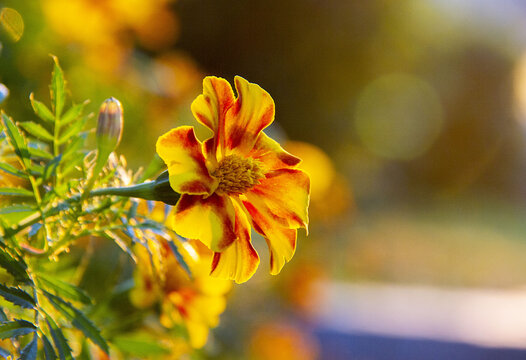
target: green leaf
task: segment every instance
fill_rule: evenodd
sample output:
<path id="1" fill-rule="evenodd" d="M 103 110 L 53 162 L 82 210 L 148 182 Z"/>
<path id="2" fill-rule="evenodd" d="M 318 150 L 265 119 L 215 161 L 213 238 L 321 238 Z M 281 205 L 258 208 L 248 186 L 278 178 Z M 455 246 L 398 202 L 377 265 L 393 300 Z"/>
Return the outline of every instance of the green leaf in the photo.
<path id="1" fill-rule="evenodd" d="M 0 170 L 15 176 L 26 179 L 29 177 L 23 172 L 10 164 L 6 163 L 0 163 Z"/>
<path id="2" fill-rule="evenodd" d="M 65 101 L 65 82 L 63 72 L 59 64 L 58 58 L 52 55 L 54 63 L 54 69 L 52 73 L 52 77 L 51 81 L 50 90 L 51 100 L 54 112 L 57 119 L 61 116 Z"/>
<path id="3" fill-rule="evenodd" d="M 57 357 L 52 345 L 49 340 L 44 334 L 42 337 L 42 339 L 44 356 L 45 360 L 53 360 L 57 359 Z"/>
<path id="4" fill-rule="evenodd" d="M 89 100 L 87 100 L 83 103 L 74 105 L 69 108 L 61 119 L 60 122 L 61 126 L 64 126 L 77 119 L 81 116 L 84 110 L 84 108 L 89 102 Z"/>
<path id="5" fill-rule="evenodd" d="M 37 138 L 43 139 L 44 140 L 53 141 L 53 136 L 42 126 L 41 125 L 31 121 L 26 121 L 28 122 L 23 122 L 19 123 L 19 127 L 20 125 L 27 133 L 32 135 Z"/>
<path id="6" fill-rule="evenodd" d="M 33 207 L 29 205 L 23 204 L 16 204 L 14 205 L 9 206 L 1 208 L 0 209 L 0 215 L 4 215 L 12 213 L 29 212 L 33 212 L 37 210 Z"/>
<path id="7" fill-rule="evenodd" d="M 1 195 L 8 196 L 14 196 L 29 197 L 33 197 L 33 192 L 23 188 L 22 188 L 1 187 L 0 188 L 0 197 Z"/>
<path id="8" fill-rule="evenodd" d="M 143 175 L 140 177 L 139 182 L 143 182 L 148 179 L 154 177 L 159 174 L 162 170 L 166 168 L 166 166 L 162 159 L 156 153 L 148 165 Z"/>
<path id="9" fill-rule="evenodd" d="M 72 137 L 72 136 L 77 135 L 81 132 L 84 127 L 86 120 L 87 119 L 81 119 L 68 128 L 60 137 L 59 141 L 58 142 L 59 144 L 63 144 Z"/>
<path id="10" fill-rule="evenodd" d="M 53 155 L 49 153 L 44 150 L 30 146 L 28 148 L 30 154 L 32 158 L 39 158 L 47 160 L 49 160 L 53 159 Z"/>
<path id="11" fill-rule="evenodd" d="M 56 296 L 44 291 L 44 294 L 55 308 L 64 316 L 71 321 L 72 325 L 84 333 L 84 335 L 93 341 L 97 345 L 107 354 L 109 353 L 109 348 L 105 340 L 100 334 L 100 330 L 80 311 L 67 302 Z"/>
<path id="12" fill-rule="evenodd" d="M 0 308 L 0 322 L 4 322 L 9 320 L 8 319 L 4 312 L 2 308 Z"/>
<path id="13" fill-rule="evenodd" d="M 10 225 L 13 225 L 29 216 L 30 216 L 37 212 L 35 208 L 29 205 L 23 204 L 16 204 L 1 208 L 0 209 L 0 219 L 4 222 Z"/>
<path id="14" fill-rule="evenodd" d="M 34 95 L 32 92 L 30 95 L 30 101 L 33 109 L 36 115 L 43 120 L 49 122 L 54 123 L 55 119 L 54 116 L 50 110 L 41 102 L 34 99 Z"/>
<path id="15" fill-rule="evenodd" d="M 32 296 L 25 291 L 19 288 L 15 287 L 10 287 L 0 284 L 0 296 L 4 297 L 8 301 L 23 308 L 34 309 L 36 305 L 35 301 Z"/>
<path id="16" fill-rule="evenodd" d="M 62 154 L 59 154 L 58 156 L 54 158 L 51 162 L 48 163 L 44 169 L 43 176 L 42 174 L 43 181 L 45 181 L 56 174 L 56 172 L 58 165 L 59 165 L 62 158 Z"/>
<path id="17" fill-rule="evenodd" d="M 91 298 L 81 289 L 73 285 L 48 275 L 44 275 L 40 273 L 38 276 L 38 280 L 41 285 L 42 286 L 49 290 L 54 291 L 57 296 L 71 300 L 80 302 L 84 304 L 91 304 Z"/>
<path id="18" fill-rule="evenodd" d="M 69 144 L 68 145 L 63 154 L 63 160 L 66 161 L 70 159 L 72 157 L 77 155 L 78 150 L 82 149 L 86 140 L 88 134 L 84 133 L 80 133 L 78 137 L 77 137 Z"/>
<path id="19" fill-rule="evenodd" d="M 12 119 L 2 112 L 1 115 L 1 120 L 5 130 L 4 130 L 8 138 L 9 142 L 15 151 L 18 156 L 26 167 L 29 168 L 31 164 L 30 157 L 27 145 L 25 140 L 19 130 L 14 123 Z"/>
<path id="20" fill-rule="evenodd" d="M 0 339 L 10 338 L 25 335 L 33 332 L 36 330 L 36 326 L 30 322 L 25 320 L 16 319 L 16 320 L 11 321 L 0 324 Z"/>
<path id="21" fill-rule="evenodd" d="M 35 334 L 32 340 L 22 349 L 21 354 L 20 360 L 35 360 L 37 355 L 38 343 L 38 337 L 36 333 Z"/>
<path id="22" fill-rule="evenodd" d="M 121 351 L 127 354 L 133 355 L 139 357 L 148 357 L 150 358 L 156 356 L 169 354 L 170 351 L 158 343 L 156 339 L 146 334 L 136 334 L 132 335 L 128 335 L 120 336 L 113 338 L 112 343 L 117 348 Z"/>
<path id="23" fill-rule="evenodd" d="M 17 260 L 11 256 L 11 255 L 0 248 L 0 266 L 4 268 L 8 272 L 15 278 L 15 280 L 22 283 L 31 284 L 32 282 L 28 275 L 26 271 L 27 266 L 22 259 Z"/>
<path id="24" fill-rule="evenodd" d="M 66 339 L 61 330 L 54 321 L 54 320 L 49 317 L 46 317 L 46 321 L 52 338 L 59 355 L 60 360 L 73 360 L 72 351 Z"/>

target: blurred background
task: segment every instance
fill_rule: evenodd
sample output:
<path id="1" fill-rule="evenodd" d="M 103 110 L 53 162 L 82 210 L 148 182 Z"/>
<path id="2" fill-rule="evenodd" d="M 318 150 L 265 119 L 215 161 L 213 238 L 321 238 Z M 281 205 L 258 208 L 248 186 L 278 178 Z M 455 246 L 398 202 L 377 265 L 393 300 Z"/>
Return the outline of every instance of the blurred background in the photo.
<path id="1" fill-rule="evenodd" d="M 156 137 L 175 126 L 194 124 L 189 103 L 200 93 L 204 75 L 222 76 L 232 82 L 235 74 L 260 85 L 272 95 L 276 104 L 276 122 L 268 131 L 303 161 L 302 166 L 312 177 L 309 237 L 301 232 L 295 257 L 276 278 L 269 275 L 264 240 L 254 238 L 263 263 L 255 277 L 232 291 L 226 313 L 200 356 L 207 359 L 524 359 L 526 353 L 526 2 L 519 0 L 263 0 L 38 0 L 0 1 L 0 81 L 11 90 L 3 106 L 6 112 L 32 116 L 28 95 L 45 100 L 51 65 L 50 53 L 59 56 L 76 103 L 91 98 L 90 110 L 95 113 L 103 100 L 111 95 L 123 101 L 126 125 L 120 150 L 133 170 L 148 164 L 154 154 Z"/>

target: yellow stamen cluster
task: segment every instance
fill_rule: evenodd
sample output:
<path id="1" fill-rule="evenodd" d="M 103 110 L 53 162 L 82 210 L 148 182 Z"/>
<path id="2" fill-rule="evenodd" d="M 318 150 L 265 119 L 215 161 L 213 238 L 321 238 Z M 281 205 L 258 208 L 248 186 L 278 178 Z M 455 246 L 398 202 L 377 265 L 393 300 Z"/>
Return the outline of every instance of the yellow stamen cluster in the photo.
<path id="1" fill-rule="evenodd" d="M 260 179 L 264 176 L 263 172 L 258 161 L 250 158 L 243 158 L 236 155 L 228 155 L 219 164 L 217 168 L 212 172 L 212 176 L 219 180 L 219 184 L 216 192 L 223 194 L 240 194 L 258 184 Z"/>

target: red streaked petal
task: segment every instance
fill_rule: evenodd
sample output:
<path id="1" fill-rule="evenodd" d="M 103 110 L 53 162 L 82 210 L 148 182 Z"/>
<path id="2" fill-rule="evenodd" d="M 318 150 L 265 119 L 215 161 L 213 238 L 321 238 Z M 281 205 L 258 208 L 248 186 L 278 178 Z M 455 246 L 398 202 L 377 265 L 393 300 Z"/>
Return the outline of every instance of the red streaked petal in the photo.
<path id="1" fill-rule="evenodd" d="M 281 270 L 285 263 L 291 260 L 295 252 L 296 246 L 296 237 L 297 233 L 296 229 L 291 229 L 278 225 L 269 214 L 261 211 L 248 201 L 243 201 L 243 204 L 252 218 L 252 222 L 254 229 L 264 237 L 269 248 L 270 254 L 270 273 L 274 275 L 278 274 Z"/>
<path id="2" fill-rule="evenodd" d="M 212 264 L 211 275 L 215 277 L 234 280 L 238 284 L 245 282 L 252 277 L 258 267 L 260 260 L 258 254 L 251 244 L 250 225 L 243 210 L 239 208 L 239 205 L 235 205 L 236 209 L 236 216 L 235 231 L 239 238 L 230 246 L 222 252 L 215 252 Z"/>
<path id="3" fill-rule="evenodd" d="M 283 149 L 280 144 L 269 137 L 263 132 L 260 133 L 253 148 L 247 156 L 260 161 L 264 166 L 267 171 L 293 167 L 300 163 L 300 159 L 292 155 Z"/>
<path id="4" fill-rule="evenodd" d="M 192 113 L 199 122 L 211 129 L 214 133 L 214 140 L 215 138 L 214 148 L 222 147 L 224 143 L 224 128 L 226 111 L 231 107 L 235 100 L 234 94 L 231 86 L 229 82 L 222 78 L 210 76 L 204 78 L 203 83 L 203 93 L 194 100 L 191 106 Z"/>
<path id="5" fill-rule="evenodd" d="M 234 151 L 242 155 L 246 154 L 253 148 L 257 138 L 261 131 L 266 127 L 271 124 L 274 119 L 275 108 L 273 98 L 257 84 L 250 83 L 241 77 L 235 76 L 235 85 L 238 95 L 238 97 L 234 104 L 229 108 L 226 114 L 225 121 L 226 152 Z"/>
<path id="6" fill-rule="evenodd" d="M 166 164 L 168 168 L 169 178 L 170 184 L 174 191 L 185 194 L 209 194 L 214 187 L 216 181 L 209 174 L 202 151 L 202 146 L 195 136 L 193 127 L 187 126 L 181 126 L 166 133 L 159 137 L 156 146 L 157 152 Z"/>
<path id="7" fill-rule="evenodd" d="M 172 223 L 173 229 L 180 235 L 187 238 L 200 240 L 204 244 L 213 251 L 219 252 L 223 251 L 235 241 L 237 236 L 234 230 L 235 222 L 235 212 L 234 207 L 230 198 L 226 196 L 221 196 L 214 194 L 206 198 L 198 195 L 189 195 L 183 194 L 176 205 Z"/>
<path id="8" fill-rule="evenodd" d="M 265 178 L 260 180 L 260 184 L 249 190 L 245 194 L 248 200 L 261 212 L 267 217 L 283 227 L 292 228 L 307 227 L 308 221 L 308 210 L 310 181 L 308 175 L 301 170 L 293 169 L 280 169 L 266 173 Z"/>

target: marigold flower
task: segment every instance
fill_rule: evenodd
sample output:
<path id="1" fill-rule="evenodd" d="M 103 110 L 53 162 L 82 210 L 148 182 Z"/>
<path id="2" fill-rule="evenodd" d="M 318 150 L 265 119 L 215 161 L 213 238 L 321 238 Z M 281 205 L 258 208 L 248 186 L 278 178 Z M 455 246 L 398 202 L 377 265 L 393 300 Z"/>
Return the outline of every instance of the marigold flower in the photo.
<path id="1" fill-rule="evenodd" d="M 210 328 L 217 326 L 219 322 L 219 315 L 225 310 L 226 304 L 225 294 L 231 289 L 231 282 L 214 278 L 208 274 L 208 269 L 212 256 L 212 252 L 197 241 L 190 241 L 176 244 L 178 250 L 188 265 L 192 274 L 192 278 L 185 272 L 165 240 L 159 239 L 158 243 L 149 242 L 149 247 L 153 254 L 159 254 L 160 256 L 150 255 L 145 247 L 141 245 L 137 245 L 135 252 L 138 262 L 134 274 L 135 286 L 130 295 L 132 303 L 139 308 L 149 307 L 156 303 L 161 303 L 161 312 L 160 321 L 164 327 L 184 326 L 187 330 L 189 343 L 194 348 L 200 348 L 205 345 Z M 160 245 L 159 252 L 153 250 L 156 245 Z"/>
<path id="2" fill-rule="evenodd" d="M 262 130 L 271 124 L 274 119 L 274 102 L 270 95 L 256 84 L 251 83 L 240 77 L 235 77 L 235 85 L 238 95 L 236 99 L 230 85 L 224 78 L 206 77 L 203 81 L 203 93 L 196 98 L 191 106 L 193 114 L 199 122 L 213 131 L 213 136 L 202 143 L 195 136 L 193 127 L 183 126 L 173 129 L 159 138 L 157 142 L 157 152 L 168 166 L 170 184 L 174 191 L 182 194 L 175 208 L 173 227 L 176 232 L 187 238 L 198 239 L 215 252 L 210 273 L 214 276 L 233 279 L 238 283 L 246 281 L 253 275 L 259 264 L 259 257 L 251 243 L 250 225 L 266 239 L 270 252 L 270 274 L 278 274 L 286 262 L 290 260 L 295 252 L 297 229 L 302 227 L 307 228 L 310 181 L 308 176 L 296 167 L 300 160 L 282 149 L 278 143 L 267 136 Z"/>

